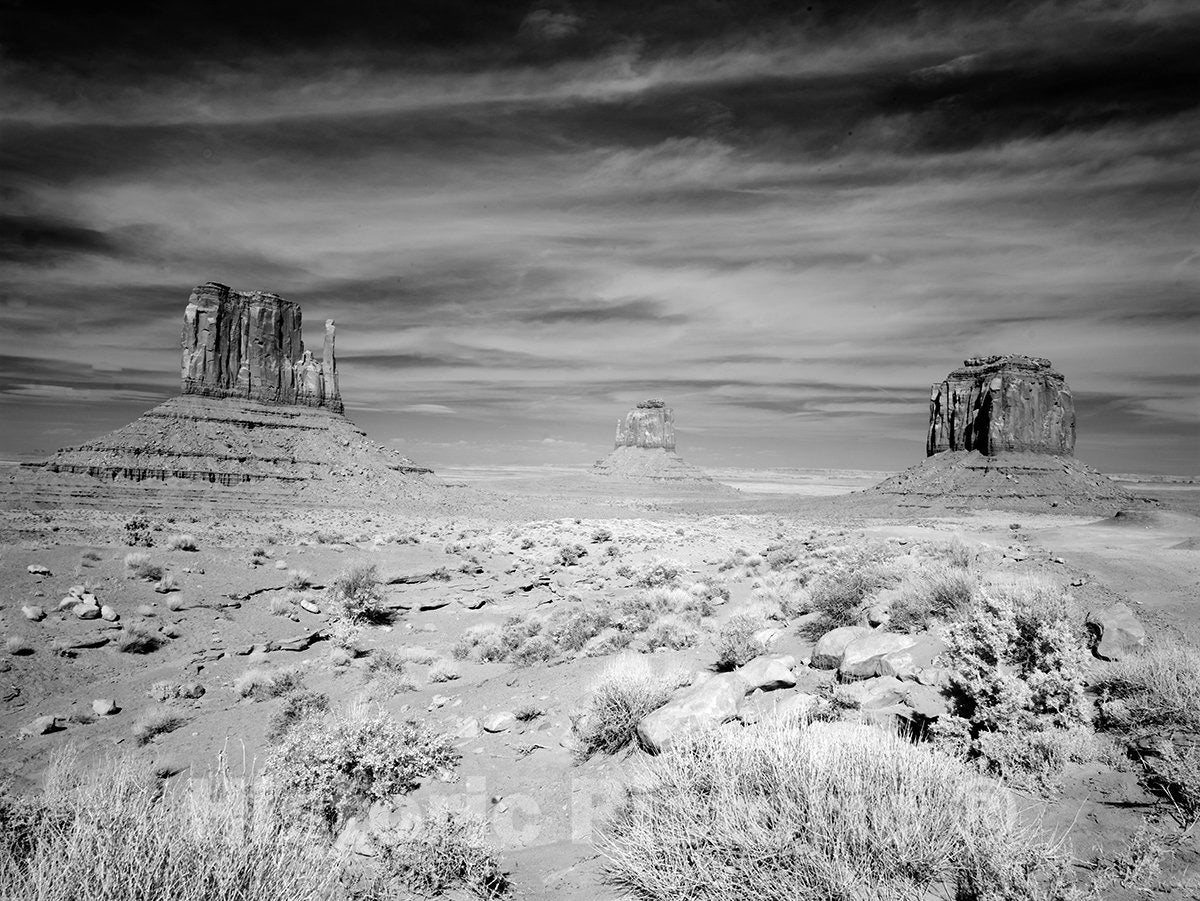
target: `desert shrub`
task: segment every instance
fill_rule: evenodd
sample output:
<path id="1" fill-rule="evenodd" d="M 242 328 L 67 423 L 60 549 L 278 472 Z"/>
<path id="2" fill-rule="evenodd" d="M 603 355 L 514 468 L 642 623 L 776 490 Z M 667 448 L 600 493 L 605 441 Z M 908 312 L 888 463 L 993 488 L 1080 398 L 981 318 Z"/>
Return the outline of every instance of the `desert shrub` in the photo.
<path id="1" fill-rule="evenodd" d="M 311 717 L 321 716 L 328 712 L 330 704 L 328 696 L 323 693 L 307 689 L 302 689 L 286 694 L 283 698 L 283 704 L 270 718 L 266 735 L 268 742 L 277 743 L 297 724 Z"/>
<path id="2" fill-rule="evenodd" d="M 900 579 L 894 569 L 885 564 L 870 564 L 859 567 L 855 565 L 851 568 L 839 568 L 816 581 L 811 592 L 811 608 L 821 615 L 805 627 L 807 633 L 818 636 L 835 628 L 856 624 L 861 616 L 861 605 L 870 597 L 881 589 L 892 586 Z"/>
<path id="3" fill-rule="evenodd" d="M 133 577 L 149 581 L 158 581 L 163 577 L 164 571 L 161 565 L 153 563 L 149 555 L 141 552 L 136 552 L 125 555 L 124 565 Z"/>
<path id="4" fill-rule="evenodd" d="M 335 853 L 278 816 L 261 801 L 253 780 L 218 776 L 194 783 L 185 791 L 166 791 L 142 761 L 132 757 L 112 758 L 85 767 L 76 752 L 70 749 L 53 757 L 43 791 L 24 799 L 0 799 L 0 818 L 22 828 L 0 829 L 0 897 L 44 901 L 159 901 L 201 901 L 242 898 L 258 901 L 323 901 L 340 897 L 341 864 Z"/>
<path id="5" fill-rule="evenodd" d="M 173 550 L 193 552 L 198 550 L 198 544 L 196 539 L 193 535 L 185 533 L 171 534 L 167 540 L 167 545 L 169 549 Z"/>
<path id="6" fill-rule="evenodd" d="M 103 559 L 101 555 L 94 550 L 89 549 L 82 554 L 82 559 L 89 562 L 98 562 Z"/>
<path id="7" fill-rule="evenodd" d="M 644 632 L 643 639 L 648 650 L 653 651 L 659 648 L 679 650 L 695 646 L 700 638 L 700 631 L 694 619 L 677 615 L 668 615 L 656 621 Z"/>
<path id="8" fill-rule="evenodd" d="M 132 731 L 136 740 L 139 745 L 147 744 L 155 736 L 173 731 L 188 721 L 187 717 L 180 712 L 169 707 L 162 706 L 150 708 L 137 717 L 132 727 Z"/>
<path id="9" fill-rule="evenodd" d="M 542 635 L 532 635 L 510 651 L 508 656 L 517 666 L 528 666 L 549 661 L 557 657 L 557 648 L 551 640 Z"/>
<path id="10" fill-rule="evenodd" d="M 117 650 L 124 653 L 139 654 L 147 654 L 155 651 L 168 642 L 164 635 L 137 623 L 124 626 L 118 633 L 115 642 Z"/>
<path id="11" fill-rule="evenodd" d="M 555 612 L 546 623 L 543 633 L 560 648 L 565 651 L 578 651 L 590 640 L 612 624 L 611 614 L 600 607 L 580 604 Z"/>
<path id="12" fill-rule="evenodd" d="M 781 569 L 794 562 L 801 556 L 802 548 L 797 545 L 790 544 L 782 546 L 771 548 L 766 552 L 765 559 L 769 567 L 773 569 Z"/>
<path id="13" fill-rule="evenodd" d="M 456 680 L 460 677 L 460 673 L 457 667 L 450 661 L 444 659 L 440 659 L 434 662 L 429 674 L 429 681 L 432 683 L 441 683 Z"/>
<path id="14" fill-rule="evenodd" d="M 502 632 L 500 626 L 493 624 L 480 624 L 468 628 L 453 645 L 451 652 L 456 659 L 471 658 L 486 662 L 492 662 L 502 660 L 506 652 L 502 639 Z"/>
<path id="15" fill-rule="evenodd" d="M 637 586 L 648 589 L 662 587 L 676 587 L 685 573 L 684 565 L 678 561 L 666 558 L 656 558 L 636 571 L 634 579 Z"/>
<path id="16" fill-rule="evenodd" d="M 597 753 L 614 754 L 635 740 L 638 722 L 645 716 L 662 706 L 670 699 L 678 683 L 678 678 L 657 673 L 646 661 L 634 655 L 620 657 L 607 664 L 597 675 L 584 709 L 573 719 L 572 730 L 579 744 L 579 755 L 585 759 Z"/>
<path id="17" fill-rule="evenodd" d="M 297 667 L 272 669 L 254 667 L 246 670 L 234 681 L 234 689 L 242 697 L 260 701 L 284 695 L 302 689 L 304 680 L 303 671 Z"/>
<path id="18" fill-rule="evenodd" d="M 976 759 L 985 770 L 1014 788 L 1047 796 L 1056 793 L 1061 786 L 1061 776 L 1068 762 L 1088 762 L 1096 756 L 1095 735 L 1088 729 L 1079 726 L 1068 729 L 1047 728 L 1039 731 L 1012 730 L 1008 731 L 981 731 L 972 749 L 977 753 Z"/>
<path id="19" fill-rule="evenodd" d="M 464 890 L 478 898 L 493 899 L 505 895 L 510 885 L 500 865 L 498 853 L 487 837 L 488 826 L 482 818 L 443 804 L 433 805 L 418 827 L 383 847 L 378 860 L 376 897 L 395 897 L 391 890 L 399 882 L 417 897 L 441 896 L 453 890 Z"/>
<path id="20" fill-rule="evenodd" d="M 539 706 L 532 704 L 525 704 L 514 710 L 514 717 L 518 722 L 527 723 L 532 721 L 542 716 L 545 711 Z"/>
<path id="21" fill-rule="evenodd" d="M 418 646 L 409 646 L 401 649 L 401 656 L 406 663 L 421 665 L 430 665 L 438 660 L 438 654 L 426 648 Z"/>
<path id="22" fill-rule="evenodd" d="M 1083 719 L 1083 682 L 1086 651 L 1081 630 L 1074 625 L 1069 597 L 1052 586 L 1035 582 L 984 587 L 960 620 L 947 627 L 948 653 L 952 684 L 958 694 L 963 713 L 977 729 L 1039 728 L 1044 723 L 1067 727 Z"/>
<path id="23" fill-rule="evenodd" d="M 973 562 L 974 554 L 970 548 L 958 537 L 948 542 L 934 544 L 928 547 L 928 551 L 934 556 L 944 560 L 948 566 L 960 569 L 968 569 Z"/>
<path id="24" fill-rule="evenodd" d="M 974 596 L 977 585 L 975 578 L 963 569 L 942 566 L 928 568 L 915 573 L 904 583 L 900 597 L 890 606 L 888 626 L 894 631 L 915 632 L 927 629 L 936 621 L 945 621 L 955 618 L 968 608 Z"/>
<path id="25" fill-rule="evenodd" d="M 670 615 L 682 616 L 694 625 L 698 625 L 701 618 L 711 615 L 713 611 L 712 603 L 707 596 L 697 596 L 679 587 L 662 586 L 627 597 L 621 604 L 618 625 L 635 633 L 647 630 L 662 617 Z"/>
<path id="26" fill-rule="evenodd" d="M 716 662 L 719 669 L 731 669 L 742 665 L 767 652 L 767 646 L 754 634 L 766 627 L 766 621 L 752 613 L 737 613 L 721 626 L 716 639 Z"/>
<path id="27" fill-rule="evenodd" d="M 805 587 L 805 577 L 800 573 L 789 570 L 781 572 L 768 572 L 755 581 L 751 594 L 751 599 L 765 607 L 773 608 L 772 617 L 776 619 L 788 620 L 807 612 L 812 601 Z"/>
<path id="28" fill-rule="evenodd" d="M 581 558 L 587 555 L 587 549 L 578 543 L 561 545 L 558 549 L 557 562 L 563 566 L 569 566 L 576 565 Z"/>
<path id="29" fill-rule="evenodd" d="M 333 608 L 337 615 L 354 623 L 364 623 L 375 624 L 389 622 L 392 613 L 386 606 L 376 576 L 376 567 L 372 565 L 362 565 L 354 567 L 337 578 L 329 590 L 329 598 Z"/>
<path id="30" fill-rule="evenodd" d="M 591 543 L 605 543 L 610 542 L 614 539 L 611 531 L 606 528 L 599 528 L 591 535 Z"/>
<path id="31" fill-rule="evenodd" d="M 402 655 L 393 650 L 380 648 L 371 652 L 366 661 L 365 672 L 368 678 L 389 673 L 398 674 L 405 671 L 405 660 Z"/>
<path id="32" fill-rule="evenodd" d="M 1146 768 L 1146 783 L 1149 788 L 1167 801 L 1169 810 L 1181 829 L 1188 830 L 1200 820 L 1200 746 L 1194 745 L 1183 749 L 1173 744 L 1166 744 L 1155 756 L 1142 760 Z"/>
<path id="33" fill-rule="evenodd" d="M 313 584 L 314 577 L 311 572 L 304 570 L 291 570 L 288 572 L 287 587 L 294 591 L 301 591 L 310 588 Z"/>
<path id="34" fill-rule="evenodd" d="M 700 730 L 683 734 L 667 753 L 648 760 L 640 777 L 626 791 L 598 844 L 609 860 L 607 876 L 616 886 L 642 898 L 719 901 L 735 897 L 773 901 L 800 898 L 1030 898 L 1040 876 L 1053 881 L 1063 872 L 1062 859 L 1025 825 L 1003 789 L 949 757 L 929 751 L 886 731 L 859 723 L 805 723 L 788 717 L 772 717 L 740 730 Z"/>
<path id="35" fill-rule="evenodd" d="M 21 635 L 12 635 L 6 639 L 5 646 L 6 651 L 11 655 L 18 656 L 34 654 L 35 648 L 31 640 L 25 636 Z"/>
<path id="36" fill-rule="evenodd" d="M 319 825 L 331 830 L 347 816 L 374 801 L 413 790 L 420 780 L 453 767 L 459 758 L 450 739 L 413 720 L 397 721 L 382 712 L 370 712 L 364 705 L 355 705 L 346 715 L 306 721 L 306 728 L 289 730 L 267 759 L 274 794 L 284 810 L 302 819 L 310 817 Z"/>
<path id="37" fill-rule="evenodd" d="M 1176 728 L 1200 731 L 1200 649 L 1179 643 L 1163 642 L 1151 646 L 1142 653 L 1110 665 L 1096 678 L 1094 685 L 1102 697 L 1100 727 L 1123 732 L 1134 733 Z"/>
<path id="38" fill-rule="evenodd" d="M 139 546 L 150 547 L 154 545 L 153 530 L 148 520 L 138 517 L 127 520 L 124 524 L 124 543 L 129 546 Z"/>

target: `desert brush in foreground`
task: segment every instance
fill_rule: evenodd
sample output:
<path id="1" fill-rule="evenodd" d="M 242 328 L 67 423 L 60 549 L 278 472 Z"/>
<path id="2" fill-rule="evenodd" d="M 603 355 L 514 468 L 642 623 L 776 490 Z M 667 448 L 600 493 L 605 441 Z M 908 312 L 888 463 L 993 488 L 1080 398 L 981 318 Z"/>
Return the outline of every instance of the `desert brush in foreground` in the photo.
<path id="1" fill-rule="evenodd" d="M 1023 822 L 1007 790 L 947 755 L 916 746 L 893 733 L 860 723 L 813 723 L 782 716 L 742 730 L 690 732 L 667 753 L 648 762 L 640 780 L 629 787 L 599 842 L 608 859 L 609 881 L 643 899 L 703 901 L 826 899 L 890 899 L 939 898 L 973 901 L 1065 898 L 1066 860 Z"/>

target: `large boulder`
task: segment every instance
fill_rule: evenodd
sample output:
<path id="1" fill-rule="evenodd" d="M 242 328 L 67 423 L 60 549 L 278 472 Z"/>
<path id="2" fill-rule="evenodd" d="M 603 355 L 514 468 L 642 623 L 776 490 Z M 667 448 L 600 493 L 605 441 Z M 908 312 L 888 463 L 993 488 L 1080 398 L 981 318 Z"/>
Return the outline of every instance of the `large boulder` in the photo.
<path id="1" fill-rule="evenodd" d="M 678 736 L 689 730 L 714 728 L 735 718 L 740 704 L 748 691 L 747 683 L 736 673 L 723 673 L 698 682 L 676 694 L 667 704 L 644 717 L 638 724 L 637 732 L 640 743 L 649 752 L 658 753 L 668 749 Z"/>
<path id="2" fill-rule="evenodd" d="M 903 648 L 892 651 L 884 655 L 879 662 L 879 675 L 892 675 L 902 679 L 917 679 L 922 671 L 933 666 L 935 662 L 947 649 L 947 645 L 941 638 L 929 633 L 921 633 L 913 637 L 913 643 Z"/>
<path id="3" fill-rule="evenodd" d="M 756 657 L 737 670 L 737 674 L 745 683 L 748 691 L 759 689 L 767 691 L 793 687 L 798 683 L 793 673 L 795 658 L 790 655 L 773 655 Z"/>
<path id="4" fill-rule="evenodd" d="M 882 675 L 890 675 L 885 670 L 884 657 L 891 654 L 908 650 L 916 643 L 917 638 L 903 633 L 873 632 L 854 639 L 845 646 L 838 668 L 839 677 L 844 680 L 866 679 Z"/>
<path id="5" fill-rule="evenodd" d="M 811 658 L 811 667 L 818 669 L 837 669 L 841 663 L 846 647 L 853 641 L 872 632 L 869 628 L 862 626 L 846 626 L 834 629 L 822 635 L 815 645 Z"/>
<path id="6" fill-rule="evenodd" d="M 1087 615 L 1086 624 L 1096 639 L 1093 649 L 1095 656 L 1103 660 L 1114 661 L 1120 660 L 1138 651 L 1144 646 L 1146 637 L 1145 629 L 1130 608 L 1123 603 L 1116 603 L 1105 607 L 1094 609 Z"/>

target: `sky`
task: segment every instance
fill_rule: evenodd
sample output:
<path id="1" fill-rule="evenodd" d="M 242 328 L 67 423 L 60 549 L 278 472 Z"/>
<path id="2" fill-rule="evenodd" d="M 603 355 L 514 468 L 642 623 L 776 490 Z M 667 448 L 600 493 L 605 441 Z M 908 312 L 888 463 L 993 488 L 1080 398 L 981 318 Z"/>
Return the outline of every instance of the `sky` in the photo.
<path id="1" fill-rule="evenodd" d="M 301 301 L 309 346 L 319 353 L 324 318 L 338 321 L 338 368 L 348 415 L 374 438 L 427 465 L 589 463 L 610 450 L 616 419 L 642 398 L 663 397 L 675 410 L 680 455 L 706 466 L 901 469 L 923 458 L 929 387 L 970 355 L 1016 352 L 1050 358 L 1066 376 L 1077 401 L 1079 458 L 1108 471 L 1193 474 L 1200 470 L 1200 10 L 1194 0 L 930 0 L 810 3 L 710 0 L 629 3 L 432 0 L 322 4 L 241 1 L 68 4 L 47 0 L 0 0 L 0 458 L 40 455 L 116 428 L 178 392 L 180 319 L 192 287 L 209 280 Z"/>

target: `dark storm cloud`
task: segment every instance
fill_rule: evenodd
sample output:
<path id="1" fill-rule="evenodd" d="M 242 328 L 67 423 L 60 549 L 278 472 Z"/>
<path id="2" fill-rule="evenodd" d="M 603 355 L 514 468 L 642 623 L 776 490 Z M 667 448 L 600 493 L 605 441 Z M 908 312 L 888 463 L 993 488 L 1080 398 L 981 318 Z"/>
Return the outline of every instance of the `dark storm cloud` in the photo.
<path id="1" fill-rule="evenodd" d="M 341 4 L 333 12 L 301 3 L 166 3 L 73 8 L 57 2 L 0 6 L 0 318 L 9 350 L 28 359 L 29 383 L 9 379 L 0 392 L 67 404 L 133 383 L 135 392 L 174 381 L 179 310 L 192 285 L 211 279 L 300 299 L 311 327 L 337 319 L 344 391 L 351 405 L 491 429 L 598 428 L 643 395 L 663 394 L 711 435 L 757 435 L 781 454 L 806 441 L 877 441 L 880 450 L 911 430 L 918 446 L 925 387 L 971 353 L 1019 350 L 1051 357 L 1090 398 L 1081 402 L 1090 430 L 1127 455 L 1141 434 L 1186 448 L 1189 424 L 1178 415 L 1195 369 L 1197 173 L 1200 169 L 1198 14 L 1187 2 L 974 2 L 970 0 L 789 4 L 758 0 L 702 0 L 635 5 L 568 2 Z"/>

